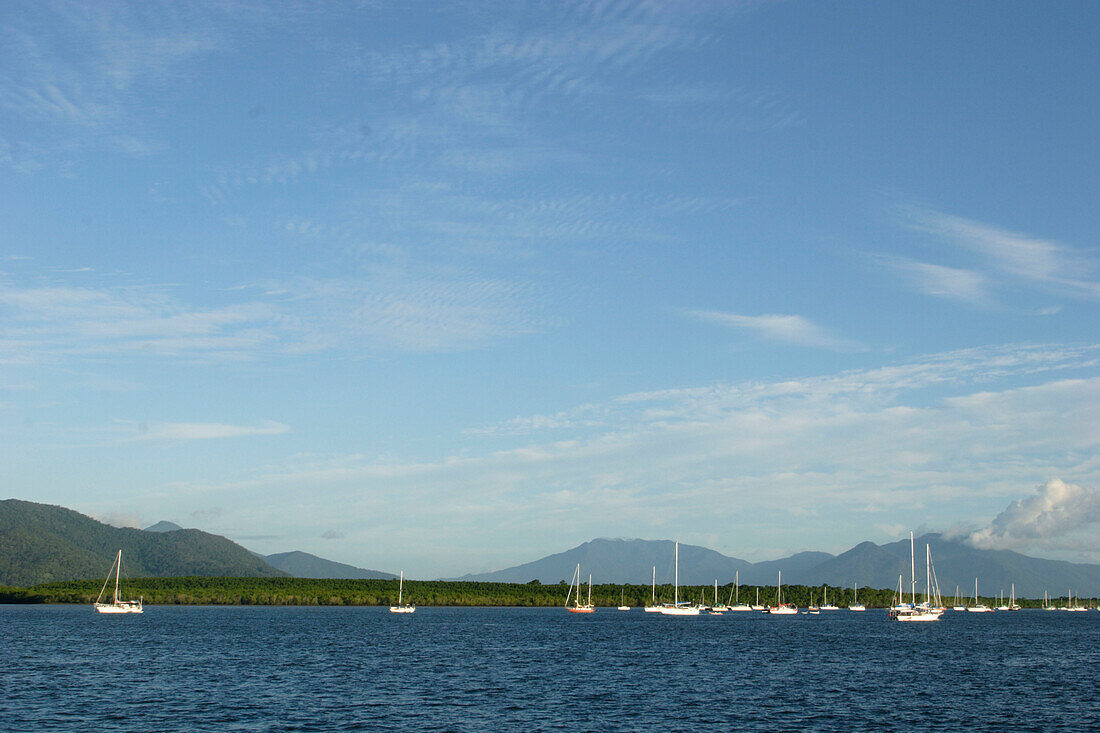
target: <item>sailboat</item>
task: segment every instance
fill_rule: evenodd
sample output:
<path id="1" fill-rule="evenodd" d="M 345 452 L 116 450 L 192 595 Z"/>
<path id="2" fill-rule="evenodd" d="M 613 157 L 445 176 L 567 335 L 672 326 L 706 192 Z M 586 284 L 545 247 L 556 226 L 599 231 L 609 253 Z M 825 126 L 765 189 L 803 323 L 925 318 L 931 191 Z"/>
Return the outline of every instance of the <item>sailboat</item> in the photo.
<path id="1" fill-rule="evenodd" d="M 1017 611 L 1021 610 L 1021 606 L 1016 603 L 1014 589 L 1014 582 L 1011 586 L 1011 599 L 1007 610 L 1013 611 Z"/>
<path id="2" fill-rule="evenodd" d="M 1000 598 L 999 605 L 995 607 L 995 611 L 1006 611 L 1010 610 L 1008 605 L 1004 604 L 1003 593 L 1003 589 L 1001 589 L 999 598 Z"/>
<path id="3" fill-rule="evenodd" d="M 735 595 L 733 601 L 733 605 L 729 606 L 731 611 L 740 612 L 744 612 L 753 610 L 753 607 L 747 604 L 741 604 L 739 601 L 739 571 L 735 571 Z"/>
<path id="4" fill-rule="evenodd" d="M 1079 598 L 1070 591 L 1065 610 L 1072 612 L 1086 612 L 1088 608 L 1080 604 Z"/>
<path id="5" fill-rule="evenodd" d="M 143 613 L 143 599 L 124 601 L 120 601 L 118 595 L 119 578 L 121 574 L 121 548 L 112 565 L 99 596 L 93 606 L 96 613 L 111 614 Z M 116 579 L 111 603 L 101 602 L 112 573 Z"/>
<path id="6" fill-rule="evenodd" d="M 966 606 L 962 604 L 961 605 L 959 593 L 959 588 L 960 587 L 956 586 L 956 591 L 954 603 L 952 610 L 957 611 L 966 611 Z"/>
<path id="7" fill-rule="evenodd" d="M 673 604 L 663 604 L 659 609 L 659 613 L 666 615 L 689 616 L 696 616 L 700 614 L 700 610 L 698 606 L 692 606 L 686 602 L 682 603 L 678 601 L 678 542 L 676 542 L 674 553 L 674 600 Z"/>
<path id="8" fill-rule="evenodd" d="M 660 611 L 660 607 L 656 605 L 655 594 L 655 566 L 653 566 L 653 574 L 651 586 L 651 605 L 645 606 L 644 611 L 648 613 L 655 613 Z"/>
<path id="9" fill-rule="evenodd" d="M 975 584 L 974 605 L 966 607 L 968 612 L 979 613 L 987 613 L 993 611 L 989 607 L 979 602 L 978 595 L 978 579 L 975 577 Z"/>
<path id="10" fill-rule="evenodd" d="M 820 615 L 820 608 L 814 604 L 813 592 L 811 590 L 810 598 L 810 602 L 806 612 L 802 612 L 814 615 Z"/>
<path id="11" fill-rule="evenodd" d="M 571 581 L 565 604 L 566 609 L 571 613 L 593 613 L 595 609 L 591 602 L 591 574 L 589 577 L 588 600 L 586 604 L 581 604 L 580 599 L 580 566 L 578 563 L 573 578 Z M 569 602 L 572 596 L 574 605 L 570 607 Z"/>
<path id="12" fill-rule="evenodd" d="M 781 571 L 778 571 L 778 577 L 776 605 L 768 608 L 765 613 L 776 615 L 793 615 L 798 613 L 797 607 L 793 605 L 782 603 L 782 596 Z"/>
<path id="13" fill-rule="evenodd" d="M 716 578 L 714 584 L 714 605 L 709 608 L 709 615 L 723 615 L 724 612 L 729 610 L 728 606 L 723 604 L 721 606 L 718 602 L 718 594 L 717 592 L 718 588 Z"/>
<path id="14" fill-rule="evenodd" d="M 415 612 L 415 606 L 410 604 L 404 604 L 403 601 L 403 570 L 401 570 L 399 578 L 399 593 L 398 604 L 395 606 L 390 606 L 388 610 L 392 613 L 402 613 L 406 614 Z"/>
<path id="15" fill-rule="evenodd" d="M 751 610 L 756 611 L 765 611 L 766 607 L 760 604 L 759 595 L 760 588 L 758 586 L 756 589 L 756 603 L 751 606 Z"/>
<path id="16" fill-rule="evenodd" d="M 858 584 L 853 584 L 853 603 L 847 608 L 851 611 L 865 611 L 866 607 L 862 604 L 858 603 Z"/>
<path id="17" fill-rule="evenodd" d="M 917 605 L 916 598 L 915 555 L 914 535 L 911 531 L 911 600 L 910 604 L 899 603 L 889 613 L 890 617 L 900 622 L 925 622 L 938 621 L 942 612 L 937 601 L 938 591 L 934 590 L 933 579 L 933 571 L 931 566 L 930 547 L 926 543 L 926 587 L 924 603 Z"/>
<path id="18" fill-rule="evenodd" d="M 623 611 L 629 611 L 631 606 L 626 605 L 624 600 L 625 594 L 625 590 L 621 588 L 621 595 L 620 604 L 616 610 Z"/>
<path id="19" fill-rule="evenodd" d="M 824 586 L 824 599 L 822 604 L 820 608 L 822 610 L 840 610 L 839 607 L 834 604 L 828 604 L 827 589 L 828 587 L 826 583 Z"/>

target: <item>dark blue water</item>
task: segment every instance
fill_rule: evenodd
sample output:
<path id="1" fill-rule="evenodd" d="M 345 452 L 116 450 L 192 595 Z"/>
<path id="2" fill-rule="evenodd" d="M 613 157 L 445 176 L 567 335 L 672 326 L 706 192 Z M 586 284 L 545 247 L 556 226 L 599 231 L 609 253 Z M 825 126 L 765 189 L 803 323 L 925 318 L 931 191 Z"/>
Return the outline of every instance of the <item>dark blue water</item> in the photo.
<path id="1" fill-rule="evenodd" d="M 797 727 L 823 731 L 940 730 L 1100 730 L 1100 613 L 950 613 L 937 624 L 890 623 L 883 612 L 824 612 L 819 616 L 773 617 L 752 613 L 681 618 L 602 609 L 590 616 L 569 615 L 560 609 L 475 609 L 421 608 L 408 617 L 373 608 L 148 607 L 142 616 L 97 616 L 89 607 L 0 606 L 0 729 L 16 731 L 90 730 L 111 731 L 572 730 L 789 730 Z"/>

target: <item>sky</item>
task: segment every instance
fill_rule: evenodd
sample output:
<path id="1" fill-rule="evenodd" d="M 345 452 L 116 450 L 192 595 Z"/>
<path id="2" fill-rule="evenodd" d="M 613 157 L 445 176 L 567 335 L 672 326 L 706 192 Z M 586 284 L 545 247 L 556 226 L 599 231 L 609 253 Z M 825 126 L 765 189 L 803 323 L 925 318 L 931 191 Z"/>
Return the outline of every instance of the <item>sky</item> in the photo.
<path id="1" fill-rule="evenodd" d="M 428 579 L 503 568 L 602 537 L 676 539 L 753 561 L 900 539 L 911 529 L 948 531 L 974 544 L 1075 561 L 1100 561 L 1100 251 L 1099 246 L 1100 6 L 1094 3 L 708 2 L 41 2 L 0 6 L 0 475 L 4 496 L 65 506 L 124 527 L 165 520 L 223 535 L 264 554 L 298 549 L 339 561 Z"/>

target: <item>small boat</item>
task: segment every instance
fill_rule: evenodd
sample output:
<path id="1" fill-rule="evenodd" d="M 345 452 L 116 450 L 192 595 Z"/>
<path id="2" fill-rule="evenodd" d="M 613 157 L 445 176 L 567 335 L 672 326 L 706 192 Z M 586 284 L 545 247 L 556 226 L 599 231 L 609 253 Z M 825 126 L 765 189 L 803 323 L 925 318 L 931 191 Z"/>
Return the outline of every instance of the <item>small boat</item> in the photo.
<path id="1" fill-rule="evenodd" d="M 567 611 L 571 613 L 593 613 L 595 609 L 591 602 L 591 575 L 589 576 L 588 599 L 587 603 L 581 604 L 579 599 L 580 593 L 580 567 L 579 563 L 576 567 L 575 573 L 571 581 L 565 604 Z M 570 606 L 569 603 L 571 596 L 575 605 Z"/>
<path id="2" fill-rule="evenodd" d="M 403 571 L 402 569 L 399 576 L 399 596 L 397 605 L 389 607 L 389 611 L 392 613 L 410 614 L 415 612 L 415 606 L 410 604 L 403 604 Z"/>
<path id="3" fill-rule="evenodd" d="M 782 603 L 782 596 L 781 571 L 779 571 L 778 577 L 776 605 L 770 607 L 764 612 L 773 615 L 794 615 L 798 613 L 798 608 L 794 605 Z"/>
<path id="4" fill-rule="evenodd" d="M 858 584 L 853 584 L 853 604 L 849 605 L 848 609 L 851 611 L 865 611 L 866 607 L 862 604 L 858 603 Z"/>
<path id="5" fill-rule="evenodd" d="M 756 611 L 765 611 L 766 607 L 760 604 L 759 597 L 759 586 L 756 589 L 756 603 L 751 606 L 751 610 Z"/>
<path id="6" fill-rule="evenodd" d="M 700 607 L 691 605 L 687 602 L 681 603 L 678 599 L 678 542 L 676 542 L 674 552 L 674 602 L 671 604 L 664 604 L 659 607 L 659 611 L 662 615 L 685 616 L 695 616 L 700 615 Z"/>
<path id="7" fill-rule="evenodd" d="M 979 602 L 978 593 L 978 579 L 975 577 L 975 585 L 974 604 L 967 607 L 966 611 L 973 613 L 987 613 L 993 611 L 989 607 Z"/>
<path id="8" fill-rule="evenodd" d="M 827 583 L 824 586 L 824 596 L 822 605 L 820 606 L 820 610 L 832 611 L 833 610 L 840 610 L 839 607 L 834 604 L 829 604 L 827 594 Z"/>
<path id="9" fill-rule="evenodd" d="M 959 588 L 960 587 L 956 586 L 956 591 L 954 603 L 951 610 L 958 611 L 966 611 L 966 606 L 961 603 L 959 593 Z"/>
<path id="10" fill-rule="evenodd" d="M 112 565 L 99 596 L 93 606 L 95 611 L 102 614 L 143 614 L 143 597 L 136 601 L 120 601 L 118 595 L 119 578 L 121 573 L 121 548 Z M 107 586 L 113 573 L 115 580 L 113 595 L 110 603 L 101 602 Z"/>
<path id="11" fill-rule="evenodd" d="M 753 607 L 747 604 L 741 604 L 739 601 L 739 571 L 735 571 L 735 590 L 734 597 L 731 601 L 732 605 L 728 606 L 730 611 L 739 612 L 745 612 L 754 610 Z"/>
<path id="12" fill-rule="evenodd" d="M 999 597 L 999 605 L 995 607 L 994 611 L 1006 611 L 1010 610 L 1009 606 L 1004 603 L 1003 594 L 1003 589 L 1001 589 Z"/>
<path id="13" fill-rule="evenodd" d="M 1011 596 L 1010 603 L 1007 610 L 1013 611 L 1017 611 L 1021 610 L 1021 606 L 1016 602 L 1014 590 L 1014 582 L 1011 586 Z"/>
<path id="14" fill-rule="evenodd" d="M 718 603 L 718 594 L 717 592 L 718 588 L 716 579 L 714 582 L 714 604 L 708 609 L 709 615 L 723 615 L 724 612 L 730 610 L 728 605 Z"/>
<path id="15" fill-rule="evenodd" d="M 630 606 L 626 605 L 624 600 L 625 590 L 621 589 L 621 594 L 620 605 L 616 610 L 623 611 L 628 611 L 632 608 Z"/>

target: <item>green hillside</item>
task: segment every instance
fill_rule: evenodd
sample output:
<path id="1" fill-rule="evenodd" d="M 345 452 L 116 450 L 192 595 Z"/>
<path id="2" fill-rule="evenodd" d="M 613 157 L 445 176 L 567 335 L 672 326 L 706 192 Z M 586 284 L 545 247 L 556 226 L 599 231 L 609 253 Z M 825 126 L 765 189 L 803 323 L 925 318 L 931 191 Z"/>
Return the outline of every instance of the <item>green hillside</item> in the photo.
<path id="1" fill-rule="evenodd" d="M 24 587 L 44 583 L 105 577 L 118 550 L 123 550 L 123 577 L 235 576 L 240 577 L 274 577 L 286 575 L 244 548 L 223 537 L 192 529 L 169 532 L 151 532 L 135 529 L 113 527 L 66 508 L 12 499 L 0 501 L 0 585 Z"/>

